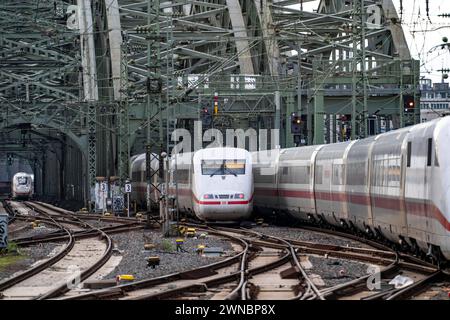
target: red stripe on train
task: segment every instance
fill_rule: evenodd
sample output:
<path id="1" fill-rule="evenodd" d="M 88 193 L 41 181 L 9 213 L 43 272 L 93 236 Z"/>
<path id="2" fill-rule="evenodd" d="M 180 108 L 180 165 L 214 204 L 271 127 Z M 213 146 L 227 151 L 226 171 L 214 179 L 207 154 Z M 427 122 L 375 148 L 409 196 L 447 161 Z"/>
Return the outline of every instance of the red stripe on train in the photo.
<path id="1" fill-rule="evenodd" d="M 446 230 L 450 231 L 450 223 L 439 209 L 433 203 L 419 203 L 415 201 L 407 201 L 380 196 L 372 196 L 372 204 L 374 207 L 391 210 L 398 211 L 405 207 L 407 211 L 407 215 L 425 216 L 437 220 Z M 370 196 L 364 195 L 360 195 L 348 194 L 340 192 L 315 192 L 316 199 L 320 200 L 344 202 L 369 206 L 370 204 Z M 308 190 L 279 190 L 271 188 L 255 188 L 255 194 L 262 196 L 282 196 L 296 198 L 313 199 L 314 193 Z"/>

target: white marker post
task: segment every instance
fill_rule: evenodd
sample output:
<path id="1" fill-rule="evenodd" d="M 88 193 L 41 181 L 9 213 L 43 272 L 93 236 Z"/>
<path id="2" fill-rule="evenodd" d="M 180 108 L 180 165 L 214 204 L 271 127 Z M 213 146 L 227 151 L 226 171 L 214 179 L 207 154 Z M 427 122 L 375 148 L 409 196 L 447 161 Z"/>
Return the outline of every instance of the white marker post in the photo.
<path id="1" fill-rule="evenodd" d="M 0 213 L 0 249 L 7 248 L 8 242 L 8 217 L 10 217 L 6 214 Z"/>
<path id="2" fill-rule="evenodd" d="M 132 186 L 130 182 L 128 180 L 125 184 L 125 192 L 127 195 L 127 213 L 128 219 L 130 216 L 130 194 L 132 190 Z"/>

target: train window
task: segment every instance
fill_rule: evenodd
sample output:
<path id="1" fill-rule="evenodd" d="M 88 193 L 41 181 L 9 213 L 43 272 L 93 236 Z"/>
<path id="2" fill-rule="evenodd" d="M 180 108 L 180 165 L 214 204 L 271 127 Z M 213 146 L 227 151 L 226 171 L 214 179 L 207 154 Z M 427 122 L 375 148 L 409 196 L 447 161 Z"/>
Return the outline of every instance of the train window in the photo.
<path id="1" fill-rule="evenodd" d="M 427 166 L 431 166 L 432 162 L 432 138 L 429 138 L 428 141 L 427 158 Z"/>
<path id="2" fill-rule="evenodd" d="M 411 160 L 412 146 L 412 142 L 410 142 L 412 141 L 408 142 L 407 147 L 407 167 L 411 167 Z"/>
<path id="3" fill-rule="evenodd" d="M 394 159 L 390 159 L 389 161 L 388 174 L 388 186 L 391 187 L 400 187 L 400 178 L 401 172 L 400 161 L 399 157 Z"/>
<path id="4" fill-rule="evenodd" d="M 305 184 L 309 184 L 310 182 L 310 166 L 295 166 L 291 167 L 282 167 L 282 175 L 280 178 L 280 183 L 284 183 Z"/>
<path id="5" fill-rule="evenodd" d="M 323 166 L 320 165 L 316 165 L 315 172 L 315 184 L 323 184 Z"/>
<path id="6" fill-rule="evenodd" d="M 202 175 L 241 175 L 245 174 L 245 159 L 221 159 L 219 160 L 202 160 L 201 165 Z"/>
<path id="7" fill-rule="evenodd" d="M 366 162 L 352 162 L 347 165 L 346 176 L 347 174 L 347 184 L 350 185 L 365 185 L 366 183 L 366 177 L 367 173 L 366 166 Z"/>
<path id="8" fill-rule="evenodd" d="M 178 183 L 188 183 L 189 179 L 189 170 L 187 169 L 178 169 L 174 177 Z"/>
<path id="9" fill-rule="evenodd" d="M 139 171 L 136 171 L 132 172 L 132 181 L 135 182 L 140 182 L 141 180 L 141 175 Z"/>
<path id="10" fill-rule="evenodd" d="M 435 152 L 435 161 L 434 165 L 435 167 L 439 167 L 438 154 L 436 149 Z"/>
<path id="11" fill-rule="evenodd" d="M 267 168 L 260 167 L 256 175 L 255 176 L 255 182 L 258 183 L 274 183 L 274 175 L 272 171 L 274 171 Z"/>
<path id="12" fill-rule="evenodd" d="M 28 179 L 27 177 L 19 176 L 18 178 L 17 176 L 17 181 L 19 185 L 26 185 L 28 183 Z"/>
<path id="13" fill-rule="evenodd" d="M 333 164 L 332 167 L 333 176 L 332 177 L 332 184 L 335 185 L 342 185 L 344 184 L 343 179 L 343 170 L 344 166 L 341 164 Z"/>
<path id="14" fill-rule="evenodd" d="M 293 171 L 294 171 L 292 175 L 293 181 L 292 180 L 293 183 L 302 184 L 309 184 L 310 182 L 310 166 L 300 166 L 296 167 L 293 167 Z"/>

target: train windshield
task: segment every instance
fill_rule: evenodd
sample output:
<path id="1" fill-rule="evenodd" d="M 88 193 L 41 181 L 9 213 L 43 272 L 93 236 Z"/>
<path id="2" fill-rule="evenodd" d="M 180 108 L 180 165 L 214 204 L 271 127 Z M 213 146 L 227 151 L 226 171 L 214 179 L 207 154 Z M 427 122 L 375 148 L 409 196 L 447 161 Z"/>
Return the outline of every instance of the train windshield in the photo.
<path id="1" fill-rule="evenodd" d="M 26 177 L 21 176 L 17 178 L 17 181 L 19 185 L 26 185 L 28 182 L 28 178 Z"/>
<path id="2" fill-rule="evenodd" d="M 245 174 L 245 160 L 237 159 L 223 159 L 219 160 L 202 160 L 201 165 L 202 175 L 208 175 L 212 176 L 217 175 L 232 175 L 236 176 Z"/>

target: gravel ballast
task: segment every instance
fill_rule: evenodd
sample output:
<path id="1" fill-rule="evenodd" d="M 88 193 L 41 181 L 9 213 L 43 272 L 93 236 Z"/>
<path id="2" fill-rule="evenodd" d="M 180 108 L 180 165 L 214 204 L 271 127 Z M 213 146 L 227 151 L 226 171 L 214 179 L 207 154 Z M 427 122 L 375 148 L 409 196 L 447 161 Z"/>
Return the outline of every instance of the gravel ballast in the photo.
<path id="1" fill-rule="evenodd" d="M 34 236 L 48 234 L 60 230 L 52 226 L 50 226 L 46 224 L 41 224 L 42 227 L 34 228 L 32 228 L 30 224 L 29 227 L 22 229 L 12 233 L 9 238 L 10 238 L 10 241 L 14 241 L 14 239 L 29 237 L 33 237 Z"/>
<path id="2" fill-rule="evenodd" d="M 305 271 L 310 275 L 319 275 L 325 284 L 324 287 L 328 287 L 342 284 L 369 274 L 369 264 L 357 261 L 339 258 L 329 257 L 327 258 L 315 255 L 307 255 L 312 267 Z M 313 231 L 296 228 L 284 227 L 276 227 L 271 226 L 267 227 L 256 227 L 251 229 L 264 234 L 289 239 L 324 244 L 331 244 L 345 247 L 370 248 L 370 247 L 357 241 Z"/>
<path id="3" fill-rule="evenodd" d="M 309 255 L 308 258 L 312 265 L 311 269 L 306 270 L 308 275 L 315 274 L 320 275 L 325 284 L 325 287 L 329 287 L 345 283 L 369 274 L 369 265 L 364 263 L 336 258 L 326 258 L 317 256 Z"/>
<path id="4" fill-rule="evenodd" d="M 0 281 L 1 281 L 11 276 L 16 272 L 23 271 L 29 268 L 38 261 L 47 259 L 50 257 L 50 253 L 54 254 L 58 253 L 61 248 L 56 248 L 62 246 L 62 243 L 42 243 L 42 244 L 19 248 L 19 254 L 13 263 L 2 268 L 0 268 Z"/>
<path id="5" fill-rule="evenodd" d="M 216 262 L 234 254 L 234 252 L 228 240 L 215 237 L 208 235 L 206 239 L 184 238 L 183 252 L 176 252 L 176 237 L 163 238 L 160 232 L 155 230 L 141 230 L 127 233 L 112 235 L 115 247 L 119 251 L 123 258 L 117 267 L 105 278 L 112 279 L 121 274 L 131 274 L 138 280 L 160 276 L 191 269 Z M 197 245 L 204 245 L 207 247 L 219 247 L 223 249 L 224 254 L 220 257 L 207 257 L 197 254 Z M 147 266 L 147 258 L 151 256 L 158 256 L 160 259 L 160 265 L 153 268 Z M 150 243 L 156 245 L 155 249 L 148 250 L 144 250 L 144 243 Z"/>
<path id="6" fill-rule="evenodd" d="M 370 247 L 360 242 L 342 238 L 318 232 L 298 228 L 282 227 L 278 227 L 270 226 L 268 227 L 257 227 L 250 229 L 257 232 L 282 238 L 316 243 L 323 244 L 331 244 L 341 246 L 345 246 L 361 248 L 370 248 Z"/>

